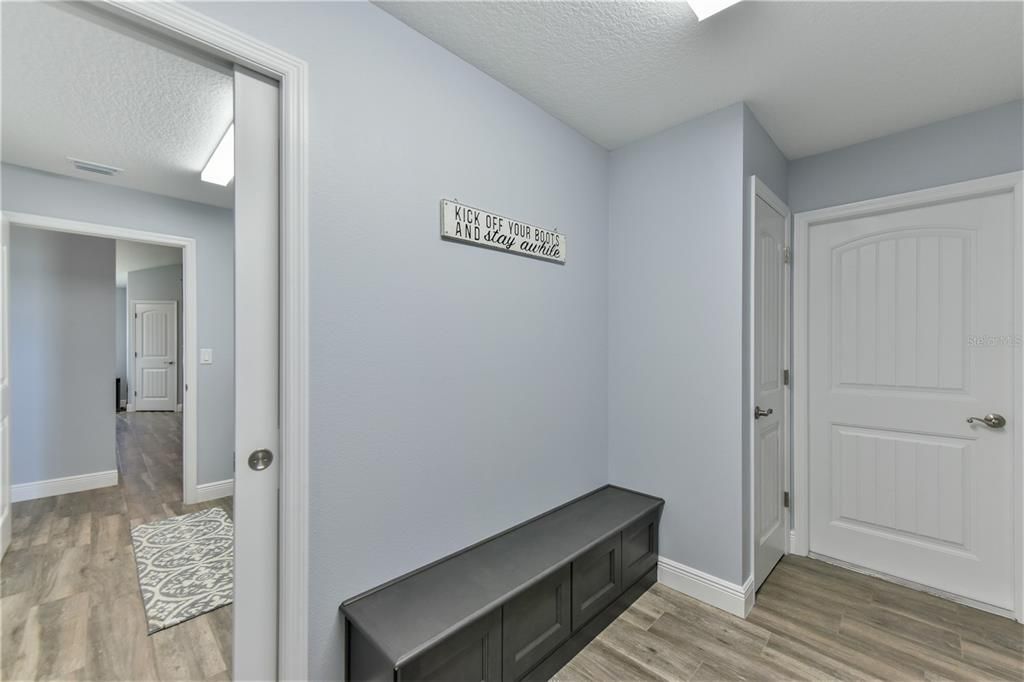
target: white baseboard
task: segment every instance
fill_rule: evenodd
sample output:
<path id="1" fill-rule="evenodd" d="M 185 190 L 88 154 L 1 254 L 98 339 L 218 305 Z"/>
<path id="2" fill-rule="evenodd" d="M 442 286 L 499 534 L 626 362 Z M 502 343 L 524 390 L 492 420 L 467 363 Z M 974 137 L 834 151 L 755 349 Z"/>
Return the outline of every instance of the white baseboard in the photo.
<path id="1" fill-rule="evenodd" d="M 715 607 L 742 618 L 746 618 L 754 604 L 753 578 L 751 577 L 742 585 L 735 584 L 663 557 L 659 557 L 658 566 L 658 581 L 675 590 Z"/>
<path id="2" fill-rule="evenodd" d="M 208 501 L 230 496 L 232 496 L 234 483 L 233 479 L 226 479 L 226 480 L 196 485 L 196 492 L 195 503 Z"/>
<path id="3" fill-rule="evenodd" d="M 30 483 L 11 485 L 11 500 L 16 502 L 64 494 L 117 485 L 118 481 L 118 470 L 111 470 L 39 481 Z"/>
<path id="4" fill-rule="evenodd" d="M 183 411 L 183 405 L 181 404 L 177 404 L 175 410 L 175 412 L 180 413 Z"/>

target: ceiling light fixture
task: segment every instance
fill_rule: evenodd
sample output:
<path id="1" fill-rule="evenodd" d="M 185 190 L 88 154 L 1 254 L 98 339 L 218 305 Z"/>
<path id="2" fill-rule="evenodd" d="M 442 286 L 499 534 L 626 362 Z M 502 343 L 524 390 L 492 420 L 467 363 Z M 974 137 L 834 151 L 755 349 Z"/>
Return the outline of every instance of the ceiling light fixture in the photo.
<path id="1" fill-rule="evenodd" d="M 226 186 L 234 179 L 234 127 L 232 122 L 226 131 L 202 171 L 201 181 L 222 186 Z"/>
<path id="2" fill-rule="evenodd" d="M 696 15 L 700 22 L 719 12 L 741 1 L 742 0 L 688 0 L 689 5 Z"/>

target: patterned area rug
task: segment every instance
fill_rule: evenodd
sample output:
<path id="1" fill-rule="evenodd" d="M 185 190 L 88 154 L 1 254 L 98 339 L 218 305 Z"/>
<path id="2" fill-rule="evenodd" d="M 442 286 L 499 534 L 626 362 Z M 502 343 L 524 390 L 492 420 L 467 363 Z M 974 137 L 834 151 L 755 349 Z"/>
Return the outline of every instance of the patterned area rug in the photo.
<path id="1" fill-rule="evenodd" d="M 233 523 L 223 508 L 214 508 L 136 526 L 131 532 L 142 597 L 148 622 L 148 635 L 231 603 L 233 594 Z"/>

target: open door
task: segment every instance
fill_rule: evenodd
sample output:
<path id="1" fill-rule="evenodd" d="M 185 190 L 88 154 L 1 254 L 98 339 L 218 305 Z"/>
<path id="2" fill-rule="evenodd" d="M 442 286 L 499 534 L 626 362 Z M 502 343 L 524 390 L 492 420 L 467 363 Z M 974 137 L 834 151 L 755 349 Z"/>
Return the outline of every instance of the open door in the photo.
<path id="1" fill-rule="evenodd" d="M 788 303 L 787 240 L 789 209 L 765 186 L 752 175 L 751 184 L 754 325 L 752 337 L 753 363 L 753 459 L 751 473 L 753 481 L 754 589 L 759 587 L 786 551 L 788 523 L 784 501 L 787 479 L 788 378 L 786 372 L 788 357 L 787 309 Z"/>
<path id="2" fill-rule="evenodd" d="M 234 515 L 235 526 L 234 677 L 239 680 L 268 680 L 277 678 L 278 633 L 277 628 L 278 572 L 279 392 L 279 182 L 278 178 L 279 96 L 276 84 L 236 66 L 234 77 L 235 135 L 235 403 L 236 407 Z"/>
<path id="3" fill-rule="evenodd" d="M 2 479 L 0 483 L 0 558 L 6 552 L 11 540 L 12 521 L 9 443 L 9 420 L 10 404 L 8 350 L 9 340 L 9 329 L 8 325 L 9 313 L 8 297 L 9 293 L 9 253 L 10 225 L 8 219 L 4 216 L 0 230 L 0 475 Z"/>

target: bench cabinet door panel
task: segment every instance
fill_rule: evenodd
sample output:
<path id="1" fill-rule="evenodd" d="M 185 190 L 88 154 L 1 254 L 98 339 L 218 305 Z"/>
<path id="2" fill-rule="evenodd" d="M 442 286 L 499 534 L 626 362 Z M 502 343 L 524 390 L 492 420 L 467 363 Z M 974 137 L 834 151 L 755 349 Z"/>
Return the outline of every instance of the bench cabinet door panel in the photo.
<path id="1" fill-rule="evenodd" d="M 628 588 L 658 563 L 658 514 L 652 514 L 622 531 L 622 561 L 623 585 Z"/>
<path id="2" fill-rule="evenodd" d="M 454 682 L 498 682 L 501 678 L 501 610 L 499 609 L 478 622 L 453 635 L 416 658 L 400 670 L 398 677 L 401 682 L 427 680 Z"/>
<path id="3" fill-rule="evenodd" d="M 621 553 L 621 534 L 617 533 L 572 562 L 572 630 L 576 631 L 618 597 L 622 590 Z"/>
<path id="4" fill-rule="evenodd" d="M 504 606 L 503 625 L 503 679 L 510 681 L 519 679 L 543 659 L 546 655 L 569 637 L 571 633 L 571 622 L 570 567 L 566 565 L 555 573 L 513 599 Z"/>

